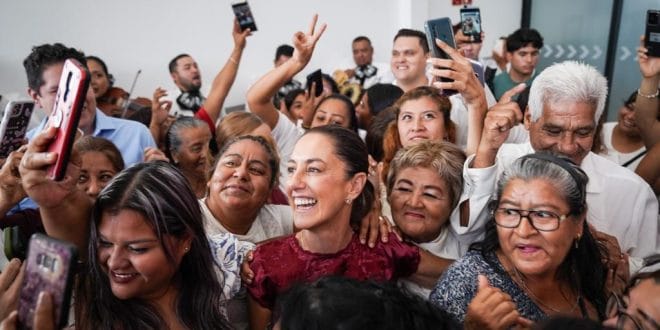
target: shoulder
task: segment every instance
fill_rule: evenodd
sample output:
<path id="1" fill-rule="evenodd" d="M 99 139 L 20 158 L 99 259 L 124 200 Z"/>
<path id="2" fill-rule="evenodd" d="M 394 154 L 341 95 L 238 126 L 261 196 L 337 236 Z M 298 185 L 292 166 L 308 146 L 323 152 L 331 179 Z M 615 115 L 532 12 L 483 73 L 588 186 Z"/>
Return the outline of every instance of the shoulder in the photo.
<path id="1" fill-rule="evenodd" d="M 282 205 L 266 204 L 261 209 L 255 221 L 261 224 L 269 237 L 274 237 L 291 234 L 293 231 L 293 217 L 291 207 L 287 205 Z"/>
<path id="2" fill-rule="evenodd" d="M 647 186 L 649 185 L 633 172 L 625 168 L 614 162 L 592 152 L 590 152 L 584 159 L 580 167 L 583 169 L 590 179 L 590 184 L 592 180 L 597 180 L 608 186 L 615 186 L 623 183 L 627 183 L 630 185 L 637 186 L 641 189 L 649 187 Z"/>

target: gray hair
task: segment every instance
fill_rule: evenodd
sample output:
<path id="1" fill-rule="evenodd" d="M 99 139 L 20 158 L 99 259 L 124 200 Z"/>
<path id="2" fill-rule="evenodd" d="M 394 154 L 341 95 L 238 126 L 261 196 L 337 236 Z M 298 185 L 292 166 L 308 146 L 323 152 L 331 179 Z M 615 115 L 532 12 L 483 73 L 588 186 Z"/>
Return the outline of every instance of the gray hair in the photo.
<path id="1" fill-rule="evenodd" d="M 563 102 L 580 102 L 590 104 L 595 110 L 594 124 L 597 124 L 603 112 L 608 91 L 606 78 L 592 66 L 574 61 L 567 61 L 554 64 L 542 71 L 534 80 L 531 86 L 528 105 L 532 121 L 535 122 L 542 116 L 544 104 L 555 104 Z"/>
<path id="2" fill-rule="evenodd" d="M 569 215 L 579 215 L 586 211 L 586 186 L 588 182 L 588 177 L 584 171 L 567 158 L 559 156 L 554 156 L 547 153 L 536 153 L 521 157 L 513 162 L 509 167 L 505 169 L 498 181 L 496 193 L 496 199 L 498 203 L 501 199 L 503 190 L 513 179 L 520 179 L 524 181 L 528 181 L 536 179 L 543 179 L 548 181 L 558 190 L 569 206 Z"/>
<path id="3" fill-rule="evenodd" d="M 173 161 L 172 155 L 178 152 L 183 142 L 181 139 L 180 134 L 181 130 L 191 128 L 208 127 L 207 123 L 200 119 L 195 117 L 182 117 L 173 122 L 168 130 L 166 136 L 166 154 L 172 163 Z"/>

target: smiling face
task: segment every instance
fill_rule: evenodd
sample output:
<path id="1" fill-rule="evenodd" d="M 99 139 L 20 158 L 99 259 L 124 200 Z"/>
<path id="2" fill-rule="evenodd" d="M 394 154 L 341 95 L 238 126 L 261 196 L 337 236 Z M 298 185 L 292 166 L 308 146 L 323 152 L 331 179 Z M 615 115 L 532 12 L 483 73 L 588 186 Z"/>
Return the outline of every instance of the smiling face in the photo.
<path id="1" fill-rule="evenodd" d="M 207 200 L 207 204 L 211 211 L 228 209 L 239 210 L 245 210 L 249 212 L 260 209 L 265 203 L 270 193 L 270 182 L 273 174 L 268 164 L 268 154 L 262 145 L 255 141 L 246 139 L 235 142 L 220 156 L 214 172 L 209 182 L 210 191 Z"/>
<path id="2" fill-rule="evenodd" d="M 206 176 L 211 166 L 209 147 L 209 142 L 212 137 L 211 133 L 207 125 L 202 126 L 179 129 L 179 137 L 182 142 L 177 152 L 172 151 L 172 156 L 179 168 L 185 173 L 191 173 L 201 177 Z"/>
<path id="3" fill-rule="evenodd" d="M 200 89 L 202 83 L 201 79 L 201 75 L 197 64 L 192 57 L 185 56 L 178 59 L 176 63 L 176 69 L 171 75 L 175 83 L 182 91 L 187 92 L 198 90 Z"/>
<path id="4" fill-rule="evenodd" d="M 640 132 L 635 122 L 635 110 L 634 112 L 635 103 L 627 105 L 623 105 L 619 110 L 618 123 L 619 128 L 625 135 L 636 138 L 640 138 Z"/>
<path id="5" fill-rule="evenodd" d="M 293 209 L 295 227 L 299 229 L 310 229 L 341 221 L 349 221 L 352 206 L 345 201 L 348 199 L 353 200 L 358 196 L 365 182 L 362 182 L 362 186 L 356 185 L 353 178 L 346 178 L 346 167 L 342 160 L 335 155 L 335 148 L 330 137 L 319 133 L 305 134 L 296 144 L 287 165 L 288 179 L 287 194 Z"/>
<path id="6" fill-rule="evenodd" d="M 186 252 L 186 247 L 190 246 L 189 240 L 178 239 L 168 236 L 164 236 L 164 243 L 172 253 L 172 259 L 168 258 L 161 243 L 153 229 L 147 222 L 143 215 L 130 209 L 125 209 L 114 215 L 104 211 L 98 229 L 99 239 L 97 247 L 97 257 L 102 269 L 108 277 L 113 294 L 119 299 L 123 300 L 136 298 L 151 301 L 161 298 L 174 290 L 173 279 Z"/>
<path id="7" fill-rule="evenodd" d="M 332 124 L 338 125 L 346 128 L 350 128 L 350 115 L 345 103 L 337 99 L 330 99 L 332 98 L 321 101 L 315 112 L 311 125 L 312 128 Z"/>
<path id="8" fill-rule="evenodd" d="M 424 51 L 420 43 L 420 39 L 416 37 L 410 37 L 404 36 L 396 39 L 394 42 L 391 59 L 391 70 L 397 81 L 404 83 L 413 82 L 421 79 L 425 76 L 426 64 L 426 60 L 429 56 Z"/>
<path id="9" fill-rule="evenodd" d="M 81 155 L 82 161 L 80 171 L 80 175 L 77 184 L 78 188 L 85 191 L 88 196 L 95 201 L 99 193 L 111 180 L 117 173 L 117 171 L 108 157 L 104 153 L 96 151 L 88 151 Z"/>
<path id="10" fill-rule="evenodd" d="M 565 220 L 561 221 L 558 229 L 553 231 L 538 231 L 534 229 L 527 218 L 522 218 L 518 228 L 505 228 L 497 225 L 497 232 L 501 251 L 519 272 L 525 275 L 532 276 L 554 276 L 556 271 L 572 247 L 575 239 L 582 234 L 584 215 L 578 219 L 574 216 L 568 216 Z M 569 214 L 569 205 L 552 183 L 544 179 L 537 179 L 526 181 L 519 179 L 513 179 L 504 187 L 498 207 L 525 210 L 548 211 L 560 216 Z"/>
<path id="11" fill-rule="evenodd" d="M 449 188 L 446 183 L 438 174 L 436 170 L 426 167 L 407 167 L 399 170 L 397 174 L 388 200 L 391 206 L 393 221 L 400 228 L 404 235 L 419 243 L 432 241 L 440 234 L 452 211 L 452 203 Z"/>
<path id="12" fill-rule="evenodd" d="M 96 98 L 103 96 L 107 92 L 110 87 L 110 82 L 101 64 L 96 61 L 97 60 L 89 59 L 87 61 L 87 66 L 89 69 L 91 77 L 90 87 L 93 91 Z"/>
<path id="13" fill-rule="evenodd" d="M 38 106 L 39 105 L 49 116 L 52 111 L 55 104 L 61 74 L 63 70 L 64 62 L 53 64 L 44 69 L 42 76 L 43 85 L 40 86 L 38 92 L 29 88 L 28 92 Z M 92 88 L 89 88 L 85 97 L 85 103 L 81 112 L 78 127 L 86 134 L 92 134 L 94 127 L 94 123 L 96 112 L 96 99 Z"/>
<path id="14" fill-rule="evenodd" d="M 532 121 L 530 111 L 525 112 L 525 126 L 529 131 L 530 141 L 535 151 L 549 151 L 569 158 L 575 163 L 579 165 L 587 154 L 589 153 L 593 144 L 596 127 L 594 118 L 595 116 L 595 110 L 593 106 L 587 103 L 580 103 L 564 102 L 553 104 L 544 103 L 541 117 L 535 122 Z"/>
<path id="15" fill-rule="evenodd" d="M 407 101 L 400 106 L 400 111 L 397 120 L 397 127 L 401 144 L 405 147 L 420 141 L 431 140 L 440 140 L 447 139 L 447 132 L 443 115 L 438 106 L 433 100 L 427 97 L 421 97 L 421 98 Z"/>

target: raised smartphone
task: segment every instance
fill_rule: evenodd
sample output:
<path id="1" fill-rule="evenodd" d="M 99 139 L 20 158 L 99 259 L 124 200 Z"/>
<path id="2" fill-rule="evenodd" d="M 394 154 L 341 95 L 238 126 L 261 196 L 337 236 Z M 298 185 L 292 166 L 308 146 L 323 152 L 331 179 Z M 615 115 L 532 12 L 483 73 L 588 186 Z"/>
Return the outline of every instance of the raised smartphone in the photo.
<path id="1" fill-rule="evenodd" d="M 315 88 L 314 92 L 314 96 L 316 97 L 320 96 L 323 92 L 323 80 L 321 68 L 307 75 L 306 80 L 306 87 L 307 89 L 311 94 L 312 90 L 311 92 L 312 83 L 314 83 Z"/>
<path id="2" fill-rule="evenodd" d="M 250 8 L 247 1 L 240 1 L 232 4 L 232 8 L 235 15 L 238 21 L 240 27 L 242 31 L 249 28 L 251 32 L 257 31 L 257 29 L 255 21 Z"/>
<path id="3" fill-rule="evenodd" d="M 90 80 L 90 76 L 88 72 L 79 62 L 74 59 L 67 59 L 64 64 L 59 84 L 54 107 L 50 115 L 45 129 L 52 127 L 58 128 L 57 134 L 54 140 L 49 146 L 48 151 L 57 153 L 57 158 L 56 163 L 48 168 L 48 176 L 52 179 L 57 181 L 61 180 L 64 176 L 71 152 L 77 131 L 78 124 L 85 100 Z"/>
<path id="4" fill-rule="evenodd" d="M 659 20 L 660 14 L 660 10 L 648 10 L 646 19 L 645 42 L 645 46 L 648 50 L 648 56 L 656 57 L 660 57 L 660 24 Z"/>
<path id="5" fill-rule="evenodd" d="M 31 237 L 28 249 L 28 254 L 25 263 L 25 273 L 19 297 L 18 316 L 19 325 L 24 329 L 33 329 L 34 315 L 39 294 L 44 290 L 52 296 L 56 326 L 58 329 L 66 326 L 70 302 L 72 285 L 78 258 L 77 249 L 73 244 L 59 240 L 37 233 Z"/>
<path id="6" fill-rule="evenodd" d="M 481 42 L 481 19 L 480 12 L 479 8 L 473 7 L 475 8 L 461 8 L 460 12 L 462 31 L 464 35 L 470 37 L 473 42 Z"/>
<path id="7" fill-rule="evenodd" d="M 35 105 L 33 101 L 26 100 L 24 101 L 12 101 L 7 104 L 0 126 L 0 158 L 6 159 L 10 153 L 17 149 L 23 144 L 32 113 Z"/>
<path id="8" fill-rule="evenodd" d="M 437 58 L 450 59 L 450 57 L 441 49 L 435 44 L 435 39 L 439 39 L 455 49 L 456 45 L 451 21 L 448 17 L 425 21 L 425 30 L 428 44 L 433 56 Z M 442 91 L 444 95 L 451 95 L 456 93 L 458 91 L 446 89 Z M 453 80 L 448 78 L 441 78 L 440 82 L 453 82 Z"/>

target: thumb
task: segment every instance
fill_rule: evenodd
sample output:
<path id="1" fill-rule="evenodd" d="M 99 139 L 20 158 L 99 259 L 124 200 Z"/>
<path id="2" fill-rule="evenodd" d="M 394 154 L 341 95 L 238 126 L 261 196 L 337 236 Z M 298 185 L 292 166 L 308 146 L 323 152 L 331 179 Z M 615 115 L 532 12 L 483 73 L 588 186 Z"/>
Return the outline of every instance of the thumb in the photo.
<path id="1" fill-rule="evenodd" d="M 489 287 L 490 285 L 488 279 L 485 275 L 479 274 L 478 277 L 478 290 L 484 289 Z"/>

